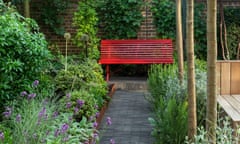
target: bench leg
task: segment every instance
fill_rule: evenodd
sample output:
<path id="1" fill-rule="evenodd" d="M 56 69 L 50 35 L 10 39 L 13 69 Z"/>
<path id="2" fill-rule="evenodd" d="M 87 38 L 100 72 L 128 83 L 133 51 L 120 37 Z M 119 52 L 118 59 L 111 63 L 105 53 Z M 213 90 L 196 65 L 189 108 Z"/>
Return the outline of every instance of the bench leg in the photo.
<path id="1" fill-rule="evenodd" d="M 110 69 L 109 65 L 106 65 L 106 80 L 108 83 L 110 74 Z"/>

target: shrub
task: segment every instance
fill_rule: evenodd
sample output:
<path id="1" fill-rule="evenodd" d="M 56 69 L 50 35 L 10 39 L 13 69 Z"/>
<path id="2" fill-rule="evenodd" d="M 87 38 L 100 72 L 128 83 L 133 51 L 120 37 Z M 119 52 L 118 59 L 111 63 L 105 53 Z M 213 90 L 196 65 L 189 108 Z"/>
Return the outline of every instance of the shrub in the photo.
<path id="1" fill-rule="evenodd" d="M 163 66 L 159 65 L 153 65 L 149 72 L 149 76 L 148 80 L 149 90 L 151 94 L 147 99 L 152 103 L 153 107 L 154 117 L 149 119 L 151 123 L 154 127 L 153 134 L 156 138 L 159 143 L 183 143 L 185 136 L 187 133 L 187 88 L 187 79 L 186 74 L 182 85 L 180 85 L 177 76 L 177 68 L 176 64 L 171 65 L 167 65 Z M 206 103 L 206 62 L 202 61 L 196 60 L 196 82 L 197 88 L 196 86 L 197 106 L 197 113 L 198 125 L 204 125 L 205 121 L 206 109 L 205 107 Z"/>
<path id="2" fill-rule="evenodd" d="M 4 8 L 5 13 L 1 13 L 0 18 L 0 95 L 1 95 L 0 99 L 1 103 L 3 103 L 10 99 L 14 99 L 18 96 L 20 92 L 24 90 L 28 90 L 28 85 L 35 79 L 39 79 L 40 75 L 45 69 L 48 64 L 48 60 L 51 55 L 47 48 L 47 43 L 42 33 L 37 30 L 39 30 L 38 26 L 34 20 L 30 19 L 26 19 L 21 16 L 11 8 L 6 7 L 1 1 L 0 3 L 1 12 Z"/>
<path id="3" fill-rule="evenodd" d="M 61 108 L 61 111 L 71 113 L 73 113 L 75 118 L 79 121 L 84 117 L 88 118 L 89 119 L 92 117 L 90 116 L 95 116 L 95 115 L 97 111 L 96 107 L 97 103 L 93 96 L 88 92 L 86 90 L 80 89 L 81 90 L 70 92 L 72 93 L 68 93 L 67 96 L 62 98 L 61 103 L 64 104 Z"/>
<path id="4" fill-rule="evenodd" d="M 93 96 L 97 101 L 98 106 L 102 106 L 105 99 L 106 100 L 107 99 L 106 94 L 107 96 L 107 84 L 103 77 L 102 73 L 103 73 L 102 69 L 98 63 L 94 60 L 86 59 L 85 61 L 80 64 L 76 65 L 69 65 L 67 71 L 63 70 L 60 70 L 57 75 L 55 79 L 56 85 L 58 92 L 61 92 L 62 95 L 69 92 L 82 89 L 88 90 L 89 94 L 93 94 Z"/>
<path id="5" fill-rule="evenodd" d="M 186 91 L 178 84 L 178 80 L 176 77 L 176 65 L 164 66 L 158 65 L 154 65 L 151 69 L 148 82 L 150 89 L 151 94 L 150 99 L 154 106 L 154 118 L 150 118 L 150 123 L 155 127 L 152 133 L 158 143 L 162 144 L 167 143 L 174 143 L 179 144 L 183 142 L 187 133 L 187 110 Z"/>

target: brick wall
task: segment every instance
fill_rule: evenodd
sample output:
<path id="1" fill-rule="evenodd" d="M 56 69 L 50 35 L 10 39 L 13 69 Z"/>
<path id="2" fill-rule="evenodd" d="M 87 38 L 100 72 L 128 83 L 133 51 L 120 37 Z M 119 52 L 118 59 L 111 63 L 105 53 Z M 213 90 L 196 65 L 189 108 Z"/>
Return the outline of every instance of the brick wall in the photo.
<path id="1" fill-rule="evenodd" d="M 142 14 L 144 17 L 144 19 L 142 23 L 141 24 L 140 28 L 138 32 L 138 39 L 151 39 L 156 38 L 157 33 L 156 32 L 156 28 L 154 24 L 153 23 L 153 18 L 150 8 L 150 6 L 145 6 L 142 10 Z M 149 2 L 152 0 L 146 0 Z"/>
<path id="2" fill-rule="evenodd" d="M 138 39 L 151 39 L 156 37 L 156 29 L 153 23 L 153 19 L 152 14 L 149 7 L 144 7 L 142 11 L 142 13 L 145 19 L 144 19 L 138 32 Z M 50 41 L 50 45 L 52 50 L 55 51 L 57 46 L 62 53 L 66 52 L 65 51 L 65 40 L 63 36 L 59 36 L 55 34 L 45 25 L 43 23 L 39 23 L 41 30 L 46 36 L 47 40 Z M 76 28 L 75 30 L 72 26 L 72 20 L 73 14 L 77 9 L 78 4 L 79 0 L 70 0 L 71 5 L 70 5 L 65 14 L 61 15 L 64 17 L 64 27 L 66 31 L 67 32 L 71 33 L 72 37 L 76 32 Z M 32 10 L 31 17 L 38 19 L 39 19 L 39 14 L 41 10 L 38 10 L 38 3 L 42 1 L 43 0 L 31 0 L 31 8 Z M 75 54 L 79 53 L 80 50 L 71 41 L 68 46 L 68 53 L 71 54 Z M 240 0 L 222 0 L 226 6 L 236 6 L 236 5 L 240 6 Z M 196 2 L 206 2 L 206 0 L 196 0 Z M 152 1 L 150 0 L 144 0 L 147 1 Z"/>
<path id="3" fill-rule="evenodd" d="M 145 7 L 142 11 L 142 13 L 145 19 L 144 19 L 138 32 L 138 39 L 151 39 L 156 37 L 156 32 L 155 27 L 152 22 L 153 21 L 152 14 L 149 7 Z M 58 49 L 64 54 L 65 52 L 65 40 L 63 36 L 61 36 L 57 35 L 53 32 L 43 23 L 39 23 L 42 20 L 38 21 L 40 28 L 40 32 L 41 31 L 45 34 L 48 41 L 49 41 L 50 49 L 54 51 Z M 79 0 L 70 0 L 71 4 L 64 15 L 62 15 L 64 18 L 64 25 L 65 31 L 71 33 L 72 37 L 73 37 L 76 32 L 76 28 L 75 30 L 72 25 L 72 20 L 73 14 L 77 9 L 78 4 Z M 39 16 L 41 11 L 37 7 L 41 0 L 32 0 L 31 3 L 31 17 L 38 20 L 41 18 Z M 80 51 L 78 47 L 71 42 L 70 42 L 68 46 L 68 53 L 71 54 L 76 54 Z"/>
<path id="4" fill-rule="evenodd" d="M 43 23 L 41 23 L 41 18 L 39 17 L 41 10 L 37 8 L 38 4 L 43 0 L 32 0 L 31 3 L 31 17 L 37 19 L 39 23 L 40 29 L 45 35 L 47 40 L 49 41 L 49 45 L 51 50 L 56 51 L 59 49 L 62 53 L 65 53 L 65 48 L 66 42 L 64 37 L 56 34 L 47 26 Z M 78 3 L 79 0 L 70 0 L 70 5 L 69 7 L 63 15 L 61 15 L 64 19 L 64 27 L 65 31 L 71 33 L 71 37 L 73 37 L 76 32 L 76 29 L 73 28 L 72 23 L 73 22 L 72 19 L 74 13 L 77 9 Z M 71 42 L 69 42 L 68 45 L 68 53 L 71 54 L 75 54 L 79 53 L 79 48 Z M 40 18 L 40 22 L 39 20 Z"/>

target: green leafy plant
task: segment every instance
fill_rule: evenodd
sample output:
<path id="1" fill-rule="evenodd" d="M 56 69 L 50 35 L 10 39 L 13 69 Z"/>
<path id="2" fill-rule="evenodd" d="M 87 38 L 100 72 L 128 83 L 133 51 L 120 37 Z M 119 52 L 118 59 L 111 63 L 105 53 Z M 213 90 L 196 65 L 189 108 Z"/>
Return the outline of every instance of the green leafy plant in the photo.
<path id="1" fill-rule="evenodd" d="M 217 138 L 216 143 L 223 144 L 234 144 L 239 142 L 239 128 L 235 129 L 235 130 L 231 127 L 231 123 L 229 117 L 225 117 L 223 118 L 219 118 L 218 121 L 218 125 L 216 129 Z M 188 139 L 188 137 L 186 137 L 185 144 L 203 144 L 210 143 L 209 139 L 208 141 L 208 136 L 209 138 L 207 131 L 203 128 L 205 127 L 199 127 L 198 129 L 197 136 L 196 134 L 194 142 L 190 142 Z M 236 135 L 234 137 L 234 133 L 235 131 Z"/>
<path id="2" fill-rule="evenodd" d="M 95 116 L 96 112 L 97 112 L 96 107 L 97 103 L 93 95 L 92 95 L 88 92 L 85 90 L 81 89 L 77 91 L 74 91 L 68 94 L 68 96 L 62 98 L 62 100 L 61 100 L 64 105 L 61 107 L 61 111 L 67 112 L 69 113 L 73 113 L 75 118 L 79 121 L 80 120 L 84 117 L 90 119 L 91 116 Z"/>
<path id="3" fill-rule="evenodd" d="M 77 28 L 77 32 L 74 38 L 74 42 L 81 50 L 81 57 L 86 58 L 96 59 L 96 61 L 99 57 L 99 49 L 98 51 L 99 38 L 97 38 L 97 25 L 98 19 L 94 4 L 97 3 L 93 0 L 89 0 L 87 1 L 80 1 L 78 5 L 78 9 L 77 12 L 74 13 L 73 22 L 73 26 Z"/>
<path id="4" fill-rule="evenodd" d="M 60 70 L 57 75 L 55 79 L 56 87 L 57 91 L 62 92 L 63 95 L 67 92 L 69 92 L 77 90 L 84 89 L 86 90 L 95 97 L 99 106 L 102 106 L 104 102 L 107 98 L 106 93 L 107 95 L 107 84 L 103 77 L 102 73 L 103 73 L 102 69 L 98 63 L 94 60 L 86 59 L 85 61 L 80 64 L 76 65 L 69 65 L 67 71 L 63 70 Z"/>
<path id="5" fill-rule="evenodd" d="M 98 16 L 100 21 L 99 22 L 100 29 L 101 29 L 103 33 L 102 36 L 103 39 L 121 39 L 136 38 L 137 36 L 137 32 L 140 27 L 143 17 L 141 13 L 141 10 L 144 4 L 144 2 L 143 1 L 135 0 L 116 0 L 114 1 L 110 0 L 106 0 L 104 1 L 100 1 L 97 8 Z"/>
<path id="6" fill-rule="evenodd" d="M 47 47 L 47 43 L 43 34 L 39 32 L 39 28 L 37 24 L 34 20 L 24 18 L 17 13 L 13 9 L 6 6 L 2 3 L 0 3 L 1 7 L 4 7 L 4 11 L 8 11 L 1 15 L 0 16 L 0 96 L 1 94 L 0 100 L 2 104 L 11 99 L 15 99 L 21 91 L 28 89 L 28 85 L 35 79 L 39 79 L 40 75 L 45 71 L 48 65 L 51 55 Z"/>
<path id="7" fill-rule="evenodd" d="M 54 32 L 59 35 L 63 35 L 65 31 L 63 26 L 64 20 L 64 18 L 62 16 L 68 7 L 69 5 L 69 1 L 67 0 L 43 0 L 45 1 L 41 1 L 40 5 L 41 13 L 41 20 L 43 20 L 44 24 L 45 24 Z M 38 6 L 39 8 L 39 5 Z"/>

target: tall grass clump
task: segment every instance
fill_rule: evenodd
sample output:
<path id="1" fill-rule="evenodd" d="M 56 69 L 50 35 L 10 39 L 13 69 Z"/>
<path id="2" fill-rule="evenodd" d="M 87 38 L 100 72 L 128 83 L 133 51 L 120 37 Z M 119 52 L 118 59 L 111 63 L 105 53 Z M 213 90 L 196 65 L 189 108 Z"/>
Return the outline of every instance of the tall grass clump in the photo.
<path id="1" fill-rule="evenodd" d="M 149 75 L 148 82 L 150 94 L 147 98 L 152 105 L 154 116 L 151 118 L 149 118 L 150 123 L 152 124 L 154 128 L 152 132 L 153 135 L 156 139 L 156 143 L 159 144 L 169 143 L 170 144 L 182 144 L 184 141 L 187 134 L 187 121 L 188 115 L 187 110 L 188 106 L 187 99 L 187 79 L 186 74 L 182 84 L 179 83 L 178 77 L 177 64 L 171 65 L 153 65 L 149 71 Z M 201 125 L 203 124 L 205 116 L 206 84 L 206 66 L 205 62 L 200 61 L 196 60 L 196 86 L 197 104 L 198 124 Z"/>

